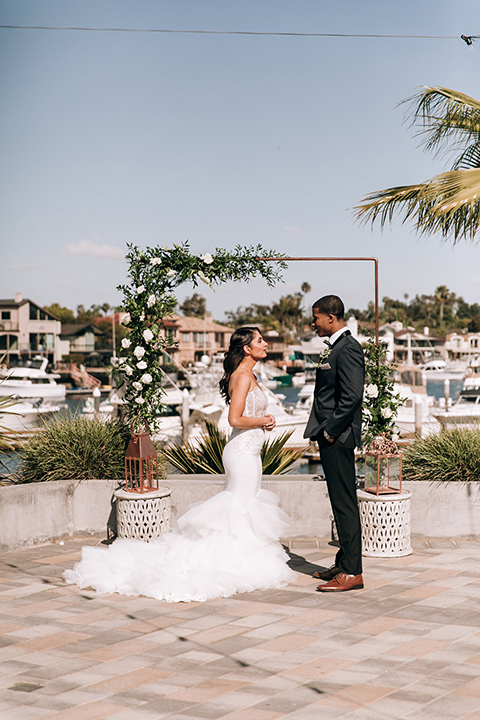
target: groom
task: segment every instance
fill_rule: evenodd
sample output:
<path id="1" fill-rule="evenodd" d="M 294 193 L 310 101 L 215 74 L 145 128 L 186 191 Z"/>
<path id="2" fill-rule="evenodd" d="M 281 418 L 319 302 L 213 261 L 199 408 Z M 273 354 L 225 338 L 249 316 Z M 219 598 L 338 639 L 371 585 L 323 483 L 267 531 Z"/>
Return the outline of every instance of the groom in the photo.
<path id="1" fill-rule="evenodd" d="M 356 492 L 354 450 L 361 440 L 362 401 L 364 382 L 364 355 L 361 346 L 346 327 L 344 320 L 344 305 L 341 299 L 334 295 L 326 295 L 315 302 L 312 307 L 313 317 L 312 325 L 318 336 L 327 338 L 327 349 L 322 355 L 317 368 L 312 410 L 303 437 L 315 439 L 319 446 L 321 461 L 325 475 L 330 500 L 339 538 L 340 546 L 333 567 L 323 572 L 316 572 L 313 576 L 327 582 L 318 586 L 317 590 L 323 592 L 337 592 L 363 588 L 362 565 L 361 528 Z"/>

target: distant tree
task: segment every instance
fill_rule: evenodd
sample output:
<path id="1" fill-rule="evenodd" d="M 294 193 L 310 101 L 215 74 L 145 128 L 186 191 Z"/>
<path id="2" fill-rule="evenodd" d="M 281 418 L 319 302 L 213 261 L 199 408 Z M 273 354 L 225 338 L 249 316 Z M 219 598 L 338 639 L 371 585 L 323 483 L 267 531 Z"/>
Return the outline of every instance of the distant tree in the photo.
<path id="1" fill-rule="evenodd" d="M 388 297 L 383 297 L 383 322 L 401 321 L 403 323 L 407 322 L 408 315 L 407 304 L 401 301 L 392 299 Z"/>
<path id="2" fill-rule="evenodd" d="M 75 319 L 74 312 L 68 308 L 59 305 L 59 303 L 54 303 L 49 306 L 45 306 L 46 310 L 54 315 L 63 323 L 74 323 Z"/>
<path id="3" fill-rule="evenodd" d="M 194 293 L 191 297 L 185 299 L 182 305 L 179 306 L 180 311 L 182 312 L 184 316 L 193 316 L 197 317 L 204 318 L 206 314 L 206 299 L 198 293 Z"/>
<path id="4" fill-rule="evenodd" d="M 282 296 L 278 302 L 273 304 L 271 311 L 281 325 L 283 333 L 298 331 L 299 322 L 303 316 L 302 305 L 302 293 L 295 293 Z"/>
<path id="5" fill-rule="evenodd" d="M 83 324 L 91 323 L 94 317 L 98 316 L 99 313 L 95 313 L 95 308 L 100 306 L 91 306 L 91 309 L 86 310 L 83 304 L 77 305 L 76 323 Z"/>
<path id="6" fill-rule="evenodd" d="M 281 331 L 281 325 L 272 313 L 270 305 L 253 304 L 247 307 L 239 306 L 236 310 L 230 311 L 226 311 L 225 314 L 227 324 L 233 327 L 237 327 L 253 325 L 258 326 L 264 330 L 269 330 L 271 329 Z"/>
<path id="7" fill-rule="evenodd" d="M 467 328 L 469 332 L 473 332 L 475 333 L 480 332 L 480 313 L 471 318 L 468 324 Z"/>

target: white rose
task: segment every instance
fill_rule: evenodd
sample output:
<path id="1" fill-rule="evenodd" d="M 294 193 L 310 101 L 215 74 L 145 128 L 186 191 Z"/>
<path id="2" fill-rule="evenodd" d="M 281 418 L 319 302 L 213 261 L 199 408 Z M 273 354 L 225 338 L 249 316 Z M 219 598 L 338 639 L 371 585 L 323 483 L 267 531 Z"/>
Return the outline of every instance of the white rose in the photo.
<path id="1" fill-rule="evenodd" d="M 121 344 L 124 349 L 126 349 L 130 348 L 131 344 L 131 340 L 127 338 L 123 338 Z"/>
<path id="2" fill-rule="evenodd" d="M 161 259 L 159 258 L 151 258 L 150 260 L 150 264 L 155 266 L 161 264 Z"/>
<path id="3" fill-rule="evenodd" d="M 136 399 L 135 397 L 135 402 L 140 405 L 143 404 L 144 404 L 145 400 L 141 397 L 137 397 Z"/>
<path id="4" fill-rule="evenodd" d="M 398 442 L 399 439 L 399 435 L 395 433 L 395 434 L 392 435 L 392 441 L 394 442 Z"/>
<path id="5" fill-rule="evenodd" d="M 146 362 L 142 360 L 143 361 L 138 362 L 136 365 L 138 369 L 143 370 L 147 369 L 147 364 Z"/>
<path id="6" fill-rule="evenodd" d="M 145 315 L 143 312 L 140 316 L 140 320 L 142 323 L 145 319 Z"/>
<path id="7" fill-rule="evenodd" d="M 373 384 L 368 384 L 365 389 L 365 393 L 368 397 L 372 398 L 376 398 L 378 395 L 378 389 L 377 385 Z"/>
<path id="8" fill-rule="evenodd" d="M 137 294 L 138 295 L 144 292 L 145 291 L 145 287 L 144 285 L 140 285 L 136 290 Z"/>
<path id="9" fill-rule="evenodd" d="M 156 298 L 155 294 L 151 294 L 148 298 L 147 303 L 147 307 L 152 307 L 156 302 Z"/>
<path id="10" fill-rule="evenodd" d="M 368 408 L 364 408 L 363 411 L 364 416 L 368 419 L 370 419 L 372 416 L 371 412 Z"/>
<path id="11" fill-rule="evenodd" d="M 201 255 L 201 258 L 205 264 L 209 265 L 213 263 L 214 260 L 211 254 L 209 253 L 205 253 L 207 254 Z"/>
<path id="12" fill-rule="evenodd" d="M 154 337 L 154 335 L 152 331 L 148 328 L 147 329 L 143 331 L 143 336 L 146 342 L 150 342 Z"/>
<path id="13" fill-rule="evenodd" d="M 176 271 L 172 269 L 171 269 L 166 272 L 166 276 L 169 278 L 175 277 L 174 276 L 176 275 Z"/>
<path id="14" fill-rule="evenodd" d="M 134 352 L 134 354 L 138 360 L 141 360 L 145 353 L 146 352 L 144 348 L 140 346 L 136 346 L 133 352 Z"/>
<path id="15" fill-rule="evenodd" d="M 127 375 L 130 376 L 133 374 L 133 368 L 132 370 L 131 366 L 127 365 L 128 366 L 125 366 L 124 370 Z"/>
<path id="16" fill-rule="evenodd" d="M 141 382 L 145 384 L 150 384 L 152 381 L 152 376 L 148 373 L 144 373 L 140 379 Z"/>
<path id="17" fill-rule="evenodd" d="M 142 384 L 140 382 L 136 381 L 132 383 L 133 387 L 138 391 L 142 390 Z"/>
<path id="18" fill-rule="evenodd" d="M 131 317 L 129 313 L 126 313 L 123 317 L 121 321 L 121 323 L 125 326 L 126 326 L 130 323 L 131 319 Z"/>
<path id="19" fill-rule="evenodd" d="M 199 271 L 198 274 L 199 278 L 206 284 L 209 285 L 211 284 L 209 279 L 206 277 L 202 271 Z"/>
<path id="20" fill-rule="evenodd" d="M 381 410 L 381 414 L 383 418 L 387 419 L 392 417 L 393 413 L 391 409 L 387 407 L 388 408 L 384 408 Z"/>

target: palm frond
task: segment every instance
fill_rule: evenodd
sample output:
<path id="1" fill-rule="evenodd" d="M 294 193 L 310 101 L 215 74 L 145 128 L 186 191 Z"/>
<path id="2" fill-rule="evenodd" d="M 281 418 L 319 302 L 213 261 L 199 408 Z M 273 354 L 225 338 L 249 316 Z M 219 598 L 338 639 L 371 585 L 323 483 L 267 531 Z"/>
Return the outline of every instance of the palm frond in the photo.
<path id="1" fill-rule="evenodd" d="M 445 149 L 450 150 L 464 148 L 473 141 L 478 143 L 480 135 L 480 102 L 465 94 L 444 87 L 424 87 L 421 91 L 405 102 L 411 103 L 413 110 L 413 124 L 421 122 L 422 128 L 418 134 L 426 136 L 423 143 L 426 150 L 440 152 Z"/>
<path id="2" fill-rule="evenodd" d="M 459 157 L 454 164 L 453 169 L 469 169 L 480 168 L 480 143 L 474 143 L 468 147 Z"/>
<path id="3" fill-rule="evenodd" d="M 387 222 L 391 222 L 396 212 L 403 213 L 402 223 L 412 219 L 416 230 L 429 235 L 440 233 L 444 239 L 453 236 L 454 244 L 464 237 L 472 241 L 479 229 L 480 219 L 480 168 L 464 170 L 455 170 L 438 175 L 426 182 L 416 185 L 395 187 L 368 195 L 354 210 L 359 222 L 372 224 L 379 218 L 382 229 Z"/>

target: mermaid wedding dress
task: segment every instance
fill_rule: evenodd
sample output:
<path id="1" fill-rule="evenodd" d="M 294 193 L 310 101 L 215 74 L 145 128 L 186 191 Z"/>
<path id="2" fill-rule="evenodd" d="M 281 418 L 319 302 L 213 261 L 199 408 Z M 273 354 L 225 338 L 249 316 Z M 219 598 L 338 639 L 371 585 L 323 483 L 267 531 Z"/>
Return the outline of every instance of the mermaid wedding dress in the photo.
<path id="1" fill-rule="evenodd" d="M 287 565 L 288 556 L 278 541 L 288 525 L 288 516 L 279 508 L 276 495 L 260 488 L 262 472 L 260 452 L 265 436 L 264 429 L 242 429 L 234 428 L 224 450 L 223 459 L 226 475 L 224 490 L 206 501 L 194 506 L 178 519 L 178 529 L 149 542 L 119 538 L 107 548 L 83 547 L 81 561 L 63 574 L 66 582 L 83 588 L 90 587 L 101 593 L 119 593 L 129 595 L 143 595 L 170 602 L 203 601 L 259 589 L 278 588 L 294 581 L 297 575 Z M 266 413 L 267 398 L 258 386 L 247 394 L 244 417 L 261 417 Z"/>

